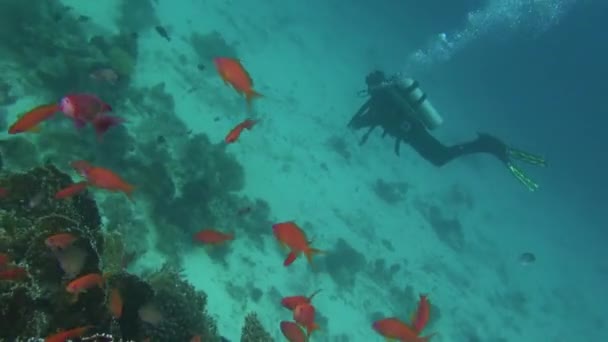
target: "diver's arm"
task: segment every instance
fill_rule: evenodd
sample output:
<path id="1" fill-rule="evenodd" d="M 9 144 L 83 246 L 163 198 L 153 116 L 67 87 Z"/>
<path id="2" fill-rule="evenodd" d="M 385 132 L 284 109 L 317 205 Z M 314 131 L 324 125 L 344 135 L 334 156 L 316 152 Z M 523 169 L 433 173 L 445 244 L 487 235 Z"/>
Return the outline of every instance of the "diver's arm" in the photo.
<path id="1" fill-rule="evenodd" d="M 355 122 L 356 120 L 360 119 L 361 116 L 368 113 L 370 106 L 371 99 L 368 99 L 359 109 L 353 116 L 347 125 L 347 127 L 354 129 L 357 129 L 362 127 L 356 127 Z"/>

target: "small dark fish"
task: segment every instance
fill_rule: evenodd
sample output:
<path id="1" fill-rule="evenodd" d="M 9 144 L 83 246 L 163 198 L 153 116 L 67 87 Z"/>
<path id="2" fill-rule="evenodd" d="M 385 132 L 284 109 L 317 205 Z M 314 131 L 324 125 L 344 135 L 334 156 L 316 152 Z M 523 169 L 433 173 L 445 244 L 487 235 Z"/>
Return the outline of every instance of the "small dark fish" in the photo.
<path id="1" fill-rule="evenodd" d="M 81 15 L 78 17 L 78 21 L 82 22 L 86 22 L 90 20 L 91 18 L 87 16 L 83 15 Z"/>
<path id="2" fill-rule="evenodd" d="M 220 117 L 214 117 L 213 121 L 214 119 L 214 122 L 218 122 L 220 119 Z"/>
<path id="3" fill-rule="evenodd" d="M 160 26 L 156 26 L 155 28 L 158 34 L 162 37 L 166 39 L 167 41 L 171 41 L 171 39 L 168 33 L 164 27 Z"/>
<path id="4" fill-rule="evenodd" d="M 520 264 L 524 266 L 530 265 L 536 261 L 536 258 L 534 254 L 530 252 L 525 252 L 520 255 L 519 260 Z"/>
<path id="5" fill-rule="evenodd" d="M 163 135 L 159 135 L 157 138 L 157 143 L 162 144 L 166 143 L 166 139 Z"/>
<path id="6" fill-rule="evenodd" d="M 200 63 L 197 65 L 197 67 L 200 71 L 204 71 L 206 67 L 205 66 L 204 64 Z"/>

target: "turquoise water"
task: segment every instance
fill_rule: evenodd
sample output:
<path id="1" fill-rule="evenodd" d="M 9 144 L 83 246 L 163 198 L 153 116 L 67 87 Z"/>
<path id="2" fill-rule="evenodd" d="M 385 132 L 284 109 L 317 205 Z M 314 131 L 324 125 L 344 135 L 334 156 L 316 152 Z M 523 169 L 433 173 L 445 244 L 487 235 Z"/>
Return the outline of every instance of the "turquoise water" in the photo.
<path id="1" fill-rule="evenodd" d="M 183 235 L 167 242 L 166 223 L 156 221 L 154 211 L 175 209 L 151 206 L 150 192 L 136 193 L 133 205 L 116 195 L 116 203 L 133 207 L 128 221 L 121 222 L 125 238 L 143 254 L 128 270 L 136 274 L 160 267 L 165 260 L 178 260 L 189 282 L 208 294 L 208 312 L 215 317 L 221 334 L 233 342 L 239 339 L 242 321 L 248 312 L 257 312 L 264 327 L 277 341 L 283 340 L 278 322 L 291 319 L 291 313 L 279 305 L 282 296 L 307 295 L 321 288 L 314 302 L 321 331 L 313 333 L 312 341 L 383 341 L 371 326 L 375 319 L 396 316 L 409 321 L 419 294 L 427 294 L 433 305 L 428 333 L 437 332 L 431 341 L 608 341 L 606 329 L 608 264 L 605 256 L 606 160 L 601 98 L 607 53 L 600 43 L 608 12 L 605 3 L 566 1 L 455 1 L 449 6 L 438 0 L 423 5 L 388 0 L 376 5 L 363 1 L 133 1 L 125 17 L 120 1 L 89 2 L 63 0 L 71 12 L 85 17 L 81 28 L 88 37 L 136 31 L 137 56 L 129 73 L 129 92 L 139 90 L 141 97 L 132 96 L 113 112 L 122 117 L 135 145 L 163 136 L 171 146 L 168 153 L 182 158 L 167 162 L 162 154 L 151 158 L 166 166 L 177 185 L 186 183 L 207 151 L 185 150 L 180 120 L 192 134 L 203 133 L 214 143 L 221 143 L 229 130 L 249 116 L 260 121 L 226 149 L 244 169 L 244 184 L 237 194 L 268 202 L 269 219 L 250 223 L 260 229 L 250 233 L 237 226 L 214 228 L 235 232 L 236 236 L 221 259 L 211 249 L 194 247 Z M 473 138 L 477 131 L 493 133 L 512 145 L 547 157 L 547 169 L 523 165 L 541 189 L 530 193 L 493 157 L 467 156 L 438 169 L 404 145 L 399 158 L 393 154 L 393 140 L 375 132 L 362 147 L 358 143 L 362 133 L 349 130 L 345 126 L 364 100 L 355 94 L 365 87 L 364 76 L 375 68 L 416 77 L 446 121 L 433 134 L 449 145 Z M 249 111 L 242 97 L 223 83 L 209 59 L 205 59 L 206 50 L 235 52 L 253 79 L 255 89 L 263 94 Z M 282 263 L 286 255 L 272 235 L 271 223 L 295 220 L 324 254 L 314 257 L 314 268 L 301 257 L 287 269 Z M 48 99 L 48 90 L 26 86 L 9 55 L 0 56 L 4 78 L 17 100 L 3 107 L 9 124 L 22 112 Z M 62 156 L 68 159 L 96 158 L 109 161 L 137 188 L 158 187 L 158 197 L 172 197 L 161 185 L 129 170 L 131 165 L 114 160 L 111 131 L 105 141 L 84 155 Z M 228 46 L 195 48 L 192 33 L 208 34 L 216 30 Z M 173 216 L 193 216 L 184 236 L 208 226 L 208 222 L 196 222 L 195 203 Z M 151 88 L 161 83 L 174 102 L 174 112 L 165 112 L 164 100 Z M 518 257 L 525 252 L 533 252 L 537 261 L 523 266 Z M 101 92 L 105 86 L 92 82 L 88 89 L 64 89 L 77 92 Z M 118 220 L 107 206 L 102 208 L 106 223 Z M 162 38 L 153 27 L 161 24 L 171 39 Z M 188 197 L 193 201 L 211 195 L 201 192 Z M 219 179 L 237 177 L 217 170 Z M 263 294 L 254 300 L 254 287 Z M 43 139 L 44 129 L 32 140 Z M 74 130 L 69 124 L 59 129 Z"/>

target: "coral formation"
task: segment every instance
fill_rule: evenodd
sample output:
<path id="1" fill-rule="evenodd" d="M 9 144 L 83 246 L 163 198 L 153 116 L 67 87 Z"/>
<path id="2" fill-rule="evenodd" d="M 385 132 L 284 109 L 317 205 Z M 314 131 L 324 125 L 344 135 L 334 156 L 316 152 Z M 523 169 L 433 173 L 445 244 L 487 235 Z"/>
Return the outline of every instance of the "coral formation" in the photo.
<path id="1" fill-rule="evenodd" d="M 337 285 L 345 289 L 351 289 L 354 287 L 357 274 L 365 268 L 366 262 L 365 256 L 355 249 L 343 239 L 339 239 L 337 242 L 335 247 L 328 251 L 326 257 L 322 259 L 327 271 Z"/>
<path id="2" fill-rule="evenodd" d="M 243 327 L 240 342 L 272 342 L 273 340 L 263 327 L 259 321 L 255 313 L 249 313 L 245 318 L 244 326 Z"/>
<path id="3" fill-rule="evenodd" d="M 204 35 L 197 32 L 191 33 L 190 42 L 194 50 L 203 63 L 211 63 L 214 58 L 219 56 L 237 58 L 238 56 L 235 47 L 227 43 L 226 41 L 218 31 L 213 31 Z"/>
<path id="4" fill-rule="evenodd" d="M 20 336 L 43 336 L 57 329 L 83 325 L 102 320 L 105 313 L 103 309 L 104 294 L 100 291 L 91 291 L 82 296 L 77 303 L 70 303 L 65 289 L 64 274 L 53 255 L 45 244 L 45 238 L 56 233 L 68 232 L 78 237 L 75 244 L 86 252 L 86 260 L 81 270 L 82 274 L 98 271 L 99 259 L 97 252 L 103 245 L 100 234 L 100 219 L 95 203 L 85 196 L 78 196 L 68 201 L 56 201 L 53 197 L 56 191 L 71 183 L 71 179 L 52 166 L 46 166 L 34 169 L 28 173 L 3 176 L 0 183 L 8 191 L 8 195 L 2 199 L 0 213 L 0 250 L 9 255 L 15 263 L 27 269 L 28 277 L 20 281 L 1 281 L 0 286 L 1 307 L 0 312 L 0 337 L 13 338 Z M 29 321 L 35 317 L 35 322 Z"/>
<path id="5" fill-rule="evenodd" d="M 396 204 L 404 200 L 407 193 L 409 189 L 410 185 L 404 182 L 387 182 L 379 178 L 378 178 L 372 187 L 373 190 L 376 195 L 385 202 L 392 205 Z"/>
<path id="6" fill-rule="evenodd" d="M 205 312 L 206 296 L 203 292 L 198 292 L 173 269 L 167 266 L 142 278 L 127 273 L 122 270 L 124 250 L 118 233 L 104 234 L 101 229 L 101 221 L 96 204 L 85 192 L 68 200 L 54 200 L 55 191 L 73 182 L 70 178 L 50 164 L 21 174 L 2 174 L 0 185 L 7 190 L 7 196 L 0 200 L 0 252 L 10 255 L 12 263 L 27 270 L 27 276 L 23 279 L 0 279 L 0 339 L 14 340 L 19 337 L 30 336 L 46 336 L 58 330 L 93 324 L 100 331 L 109 332 L 116 338 L 140 340 L 147 337 L 164 341 L 185 341 L 197 333 L 206 341 L 219 341 L 214 320 Z M 123 314 L 117 321 L 113 320 L 106 306 L 106 291 L 96 288 L 81 294 L 75 303 L 65 289 L 65 274 L 51 251 L 45 244 L 45 239 L 52 235 L 66 232 L 78 237 L 73 245 L 86 252 L 85 262 L 77 275 L 106 272 L 106 290 L 118 289 L 123 299 Z M 151 325 L 140 320 L 139 308 L 152 302 L 158 306 L 163 318 L 159 325 Z"/>

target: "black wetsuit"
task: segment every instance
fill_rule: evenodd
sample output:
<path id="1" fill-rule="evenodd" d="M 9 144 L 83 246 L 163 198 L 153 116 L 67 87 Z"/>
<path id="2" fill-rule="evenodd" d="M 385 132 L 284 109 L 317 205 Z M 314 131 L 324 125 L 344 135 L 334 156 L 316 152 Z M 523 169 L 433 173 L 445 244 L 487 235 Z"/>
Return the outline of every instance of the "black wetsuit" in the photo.
<path id="1" fill-rule="evenodd" d="M 425 159 L 437 166 L 441 166 L 461 156 L 478 153 L 485 153 L 492 154 L 504 163 L 508 163 L 507 146 L 498 139 L 487 134 L 479 134 L 476 140 L 451 146 L 446 146 L 434 137 L 430 133 L 422 122 L 414 117 L 413 113 L 408 112 L 394 100 L 393 95 L 389 93 L 389 86 L 406 98 L 408 90 L 392 85 L 377 86 L 382 82 L 386 81 L 383 74 L 376 72 L 377 79 L 373 79 L 374 73 L 370 74 L 367 79 L 369 98 L 361 107 L 349 122 L 347 126 L 353 129 L 369 128 L 361 140 L 361 144 L 365 143 L 376 127 L 380 127 L 384 130 L 383 137 L 387 135 L 395 138 L 394 152 L 399 155 L 401 142 L 408 144 Z"/>

